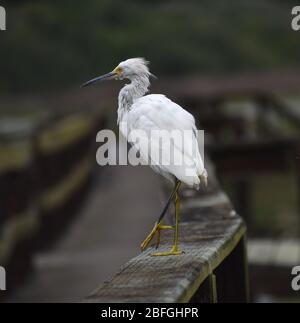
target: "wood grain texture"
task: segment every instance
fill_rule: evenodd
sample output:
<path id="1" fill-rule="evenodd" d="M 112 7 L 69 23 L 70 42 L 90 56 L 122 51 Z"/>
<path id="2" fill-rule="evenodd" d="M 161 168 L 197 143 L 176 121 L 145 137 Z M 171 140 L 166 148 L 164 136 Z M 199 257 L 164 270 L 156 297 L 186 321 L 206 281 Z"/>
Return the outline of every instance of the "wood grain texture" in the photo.
<path id="1" fill-rule="evenodd" d="M 180 247 L 185 253 L 179 256 L 157 257 L 150 257 L 155 248 L 150 248 L 128 262 L 108 281 L 90 295 L 84 302 L 119 302 L 123 303 L 132 302 L 147 302 L 162 303 L 187 302 L 191 301 L 201 285 L 207 285 L 208 289 L 214 284 L 204 282 L 210 280 L 214 271 L 232 252 L 241 240 L 245 232 L 245 226 L 243 222 L 233 209 L 226 195 L 220 189 L 211 165 L 208 167 L 209 177 L 209 186 L 196 191 L 186 188 L 181 190 L 182 202 L 181 229 L 180 233 L 181 239 Z M 162 246 L 160 246 L 160 252 L 169 250 L 172 239 L 172 232 L 163 232 Z M 216 297 L 212 296 L 211 300 L 216 302 Z M 202 294 L 201 299 L 206 299 Z"/>

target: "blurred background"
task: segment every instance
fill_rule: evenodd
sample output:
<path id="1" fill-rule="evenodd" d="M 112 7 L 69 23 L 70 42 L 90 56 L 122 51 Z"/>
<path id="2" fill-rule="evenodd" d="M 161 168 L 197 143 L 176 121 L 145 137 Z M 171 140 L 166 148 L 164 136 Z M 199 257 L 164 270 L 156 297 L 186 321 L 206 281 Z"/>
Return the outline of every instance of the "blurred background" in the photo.
<path id="1" fill-rule="evenodd" d="M 125 58 L 142 56 L 151 61 L 151 69 L 158 77 L 150 91 L 163 93 L 180 103 L 195 115 L 199 128 L 206 130 L 206 151 L 214 164 L 223 187 L 240 215 L 245 218 L 248 228 L 248 247 L 252 300 L 257 302 L 300 301 L 300 296 L 290 288 L 291 268 L 300 264 L 300 169 L 299 165 L 300 133 L 299 91 L 300 87 L 300 34 L 291 29 L 291 11 L 298 1 L 260 0 L 197 1 L 85 0 L 10 0 L 1 2 L 7 13 L 7 30 L 0 33 L 0 264 L 7 269 L 8 291 L 0 294 L 4 301 L 75 301 L 84 297 L 111 275 L 126 261 L 138 253 L 138 246 L 153 223 L 163 203 L 163 193 L 158 190 L 161 180 L 147 167 L 97 167 L 95 159 L 96 133 L 103 128 L 116 129 L 117 94 L 121 84 L 114 82 L 83 90 L 78 87 L 86 80 L 109 71 Z"/>

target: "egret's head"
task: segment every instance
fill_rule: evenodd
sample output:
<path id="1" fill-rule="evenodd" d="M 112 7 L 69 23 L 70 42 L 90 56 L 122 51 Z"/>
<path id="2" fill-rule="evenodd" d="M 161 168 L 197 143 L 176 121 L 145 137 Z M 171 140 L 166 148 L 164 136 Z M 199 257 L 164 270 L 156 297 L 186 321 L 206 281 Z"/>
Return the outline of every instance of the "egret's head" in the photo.
<path id="1" fill-rule="evenodd" d="M 151 74 L 148 68 L 148 66 L 149 62 L 142 58 L 132 58 L 124 61 L 119 64 L 114 70 L 114 71 L 117 75 L 117 79 L 122 79 L 126 78 L 131 80 L 136 77 L 141 76 L 145 76 L 149 77 Z"/>
<path id="2" fill-rule="evenodd" d="M 97 77 L 83 84 L 82 87 L 88 86 L 93 84 L 99 81 L 115 79 L 118 80 L 128 79 L 132 80 L 136 78 L 142 77 L 146 77 L 148 78 L 151 76 L 155 77 L 154 75 L 150 73 L 148 66 L 149 62 L 147 61 L 143 58 L 132 58 L 121 62 L 113 71 L 99 77 Z"/>

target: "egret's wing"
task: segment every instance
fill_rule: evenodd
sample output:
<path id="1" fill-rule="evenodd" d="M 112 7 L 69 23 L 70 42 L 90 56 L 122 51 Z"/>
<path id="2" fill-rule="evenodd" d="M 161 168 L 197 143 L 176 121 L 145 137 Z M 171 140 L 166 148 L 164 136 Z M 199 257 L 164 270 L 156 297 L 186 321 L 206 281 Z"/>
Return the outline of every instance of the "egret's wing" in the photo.
<path id="1" fill-rule="evenodd" d="M 154 123 L 162 129 L 170 130 L 174 129 L 191 130 L 196 131 L 195 120 L 192 114 L 183 109 L 183 108 L 163 95 L 153 94 L 142 97 L 135 102 L 132 107 L 132 111 L 134 111 L 138 114 L 142 113 L 147 115 Z"/>
<path id="2" fill-rule="evenodd" d="M 197 143 L 195 121 L 192 115 L 176 104 L 162 95 L 150 95 L 137 100 L 133 106 L 129 114 L 129 121 L 130 126 L 128 140 L 134 142 L 131 132 L 133 130 L 143 130 L 139 135 L 139 142 L 134 143 L 134 147 L 138 150 L 144 159 L 159 167 L 164 172 L 168 172 L 184 182 L 191 185 L 199 185 L 199 176 L 205 171 L 198 147 Z M 165 142 L 162 146 L 160 130 L 172 132 L 172 140 Z M 171 154 L 168 152 L 169 146 L 171 150 Z M 186 131 L 185 135 L 182 131 Z"/>

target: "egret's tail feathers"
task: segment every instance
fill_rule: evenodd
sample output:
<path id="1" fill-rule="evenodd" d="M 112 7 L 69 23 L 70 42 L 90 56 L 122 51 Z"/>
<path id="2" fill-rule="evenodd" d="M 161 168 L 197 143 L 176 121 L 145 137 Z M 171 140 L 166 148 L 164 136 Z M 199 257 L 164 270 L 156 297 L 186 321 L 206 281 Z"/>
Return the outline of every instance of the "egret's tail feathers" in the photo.
<path id="1" fill-rule="evenodd" d="M 202 175 L 199 175 L 200 182 L 204 184 L 206 186 L 207 186 L 208 180 L 207 180 L 208 178 L 207 171 L 204 169 L 202 173 L 200 174 Z"/>
<path id="2" fill-rule="evenodd" d="M 207 175 L 207 171 L 204 169 L 200 175 L 188 176 L 180 177 L 179 175 L 177 178 L 187 185 L 194 188 L 194 189 L 199 190 L 199 189 L 201 185 L 206 186 L 208 181 L 207 180 L 208 176 Z"/>

